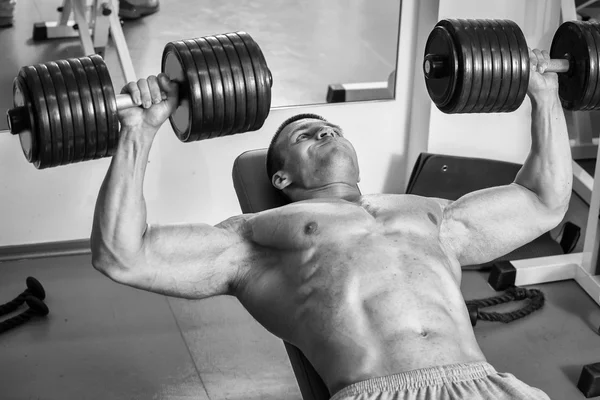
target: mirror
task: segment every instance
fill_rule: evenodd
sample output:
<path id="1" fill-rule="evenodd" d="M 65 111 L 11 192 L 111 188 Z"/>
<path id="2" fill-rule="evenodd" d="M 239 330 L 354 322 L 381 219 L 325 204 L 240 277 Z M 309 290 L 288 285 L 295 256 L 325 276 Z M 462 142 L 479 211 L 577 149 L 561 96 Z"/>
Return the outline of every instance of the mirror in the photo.
<path id="1" fill-rule="evenodd" d="M 393 98 L 393 92 L 388 89 L 388 79 L 393 79 L 396 60 L 401 0 L 320 0 L 240 1 L 236 0 L 202 1 L 185 0 L 170 2 L 163 0 L 160 12 L 134 21 L 123 22 L 122 28 L 137 78 L 160 72 L 160 59 L 166 42 L 240 30 L 248 32 L 261 47 L 273 75 L 272 107 L 292 106 L 330 102 L 383 99 Z M 0 29 L 0 47 L 4 53 L 0 78 L 0 115 L 0 130 L 9 129 L 5 117 L 7 109 L 12 107 L 12 82 L 21 66 L 85 55 L 79 37 L 39 41 L 32 40 L 34 23 L 58 21 L 61 14 L 56 11 L 61 1 L 32 0 L 31 2 L 17 2 L 14 11 L 14 25 Z M 118 56 L 112 41 L 108 41 L 105 56 L 117 92 L 125 83 Z"/>

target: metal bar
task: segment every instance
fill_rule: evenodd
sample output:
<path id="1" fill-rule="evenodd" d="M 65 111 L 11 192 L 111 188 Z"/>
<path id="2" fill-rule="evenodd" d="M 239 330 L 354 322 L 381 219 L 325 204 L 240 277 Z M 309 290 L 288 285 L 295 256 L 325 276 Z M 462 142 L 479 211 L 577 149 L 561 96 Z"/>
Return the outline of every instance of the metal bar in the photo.
<path id="1" fill-rule="evenodd" d="M 598 239 L 598 222 L 600 210 L 600 178 L 596 179 L 593 179 L 593 183 L 591 200 L 589 204 L 589 208 L 584 246 L 584 254 L 582 266 L 585 271 L 591 275 L 597 275 L 598 271 L 597 267 L 599 246 Z M 600 177 L 600 163 L 596 163 L 596 167 L 594 175 L 596 177 Z M 600 154 L 600 146 L 598 152 Z"/>
<path id="2" fill-rule="evenodd" d="M 517 272 L 514 284 L 517 286 L 521 286 L 572 279 L 576 277 L 576 267 L 581 264 L 582 257 L 582 253 L 573 253 L 571 254 L 561 255 L 511 261 L 511 263 L 517 270 Z"/>
<path id="3" fill-rule="evenodd" d="M 62 6 L 61 17 L 60 15 L 59 25 L 63 25 L 64 26 L 68 24 L 72 9 L 71 2 L 71 0 L 63 0 Z"/>
<path id="4" fill-rule="evenodd" d="M 128 94 L 118 94 L 117 96 L 116 94 L 116 98 L 117 110 L 121 110 L 138 106 L 133 102 L 133 101 L 132 97 Z"/>
<path id="5" fill-rule="evenodd" d="M 570 68 L 570 61 L 566 59 L 552 59 L 548 61 L 548 65 L 546 69 L 546 72 L 550 72 L 563 73 L 568 72 Z"/>
<path id="6" fill-rule="evenodd" d="M 81 1 L 74 0 L 73 7 L 73 11 L 75 18 L 76 23 L 78 24 L 80 35 L 81 40 L 85 55 L 95 54 L 92 38 L 91 38 L 89 25 L 86 18 L 85 0 L 79 0 Z"/>
<path id="7" fill-rule="evenodd" d="M 574 192 L 578 195 L 589 205 L 591 202 L 592 195 L 592 191 L 594 184 L 594 178 L 587 173 L 576 161 L 572 161 L 573 179 L 573 183 L 572 188 Z"/>
<path id="8" fill-rule="evenodd" d="M 575 2 L 572 0 L 561 0 L 561 14 L 562 20 L 563 22 L 570 21 L 576 21 L 577 19 L 577 15 L 576 11 Z"/>
<path id="9" fill-rule="evenodd" d="M 110 31 L 119 56 L 122 69 L 126 82 L 137 81 L 136 75 L 128 48 L 121 26 L 118 16 L 118 12 L 119 8 L 117 0 L 109 0 L 113 11 L 109 16 L 110 24 Z"/>
<path id="10" fill-rule="evenodd" d="M 576 7 L 577 12 L 578 11 L 583 9 L 598 2 L 600 0 L 590 0 Z"/>
<path id="11" fill-rule="evenodd" d="M 107 45 L 109 37 L 110 21 L 109 16 L 104 15 L 103 10 L 108 9 L 111 13 L 118 12 L 118 7 L 116 10 L 110 7 L 110 3 L 103 1 L 94 1 L 93 16 L 94 16 L 93 33 L 93 39 L 95 51 L 99 53 L 99 49 L 103 50 Z"/>

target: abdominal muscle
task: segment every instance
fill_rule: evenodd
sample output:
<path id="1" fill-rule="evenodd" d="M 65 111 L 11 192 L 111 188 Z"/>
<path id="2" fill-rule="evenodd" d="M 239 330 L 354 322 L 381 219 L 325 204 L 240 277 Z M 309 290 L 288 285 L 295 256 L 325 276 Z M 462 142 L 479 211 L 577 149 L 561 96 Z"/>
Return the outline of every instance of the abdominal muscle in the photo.
<path id="1" fill-rule="evenodd" d="M 324 271 L 311 282 L 307 281 L 297 292 L 301 305 L 297 307 L 295 341 L 333 393 L 352 383 L 371 378 L 440 365 L 481 361 L 486 360 L 476 342 L 459 285 L 446 266 L 434 257 L 418 257 L 370 246 L 375 251 L 366 251 L 366 246 L 355 247 L 353 262 L 336 266 L 344 272 Z M 344 258 L 350 258 L 347 252 Z"/>
<path id="2" fill-rule="evenodd" d="M 238 294 L 240 301 L 265 328 L 300 349 L 322 378 L 332 394 L 353 383 L 367 379 L 435 366 L 486 360 L 476 341 L 464 301 L 460 291 L 460 266 L 449 259 L 437 240 L 428 235 L 403 233 L 402 235 L 368 231 L 355 234 L 339 230 L 335 236 L 323 235 L 315 246 L 301 252 L 286 252 L 278 267 L 253 274 L 243 292 Z M 326 237 L 337 237 L 334 242 L 323 239 Z"/>

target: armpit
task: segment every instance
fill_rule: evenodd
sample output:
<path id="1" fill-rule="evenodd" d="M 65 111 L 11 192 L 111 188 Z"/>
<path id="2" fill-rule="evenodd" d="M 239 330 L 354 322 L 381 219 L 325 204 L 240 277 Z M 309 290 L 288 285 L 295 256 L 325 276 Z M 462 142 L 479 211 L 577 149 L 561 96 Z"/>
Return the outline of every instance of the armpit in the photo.
<path id="1" fill-rule="evenodd" d="M 251 219 L 256 214 L 241 214 L 243 215 L 234 216 L 214 226 L 222 229 L 232 232 L 236 233 L 245 239 L 251 240 L 253 235 Z"/>

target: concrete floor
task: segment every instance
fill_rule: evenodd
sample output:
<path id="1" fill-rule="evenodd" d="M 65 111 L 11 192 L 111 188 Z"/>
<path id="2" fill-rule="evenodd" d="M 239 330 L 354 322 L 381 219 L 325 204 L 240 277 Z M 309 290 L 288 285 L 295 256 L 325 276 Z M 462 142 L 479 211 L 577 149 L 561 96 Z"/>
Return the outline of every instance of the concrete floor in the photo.
<path id="1" fill-rule="evenodd" d="M 115 284 L 91 268 L 89 255 L 3 263 L 0 267 L 0 304 L 11 299 L 23 290 L 26 276 L 35 276 L 45 285 L 50 315 L 0 336 L 0 400 L 53 399 L 301 399 L 283 344 L 258 325 L 233 298 L 221 297 L 195 302 L 159 296 Z M 141 21 L 127 23 L 124 28 L 138 76 L 155 73 L 166 41 L 244 29 L 251 33 L 263 49 L 277 83 L 273 90 L 273 106 L 323 102 L 328 83 L 385 80 L 393 68 L 398 1 L 339 0 L 294 2 L 236 1 L 235 14 L 229 16 L 233 1 L 162 1 L 162 11 Z M 600 308 L 572 281 L 535 286 L 544 292 L 548 301 L 542 310 L 525 319 L 507 325 L 480 322 L 474 330 L 487 358 L 499 370 L 513 373 L 522 380 L 547 392 L 554 399 L 584 399 L 575 386 L 583 365 L 600 361 L 600 339 L 596 333 L 600 320 Z M 0 114 L 11 106 L 11 82 L 21 65 L 82 55 L 77 41 L 30 42 L 32 23 L 55 18 L 56 1 L 18 0 L 17 21 L 13 28 L 0 30 L 0 47 L 3 51 L 0 72 Z M 496 294 L 486 283 L 486 273 L 465 271 L 462 288 L 466 299 L 487 297 Z M 585 229 L 585 205 L 574 195 L 568 218 Z M 107 60 L 117 88 L 124 83 L 114 53 L 109 50 Z M 5 122 L 0 118 L 0 129 L 6 129 Z"/>

